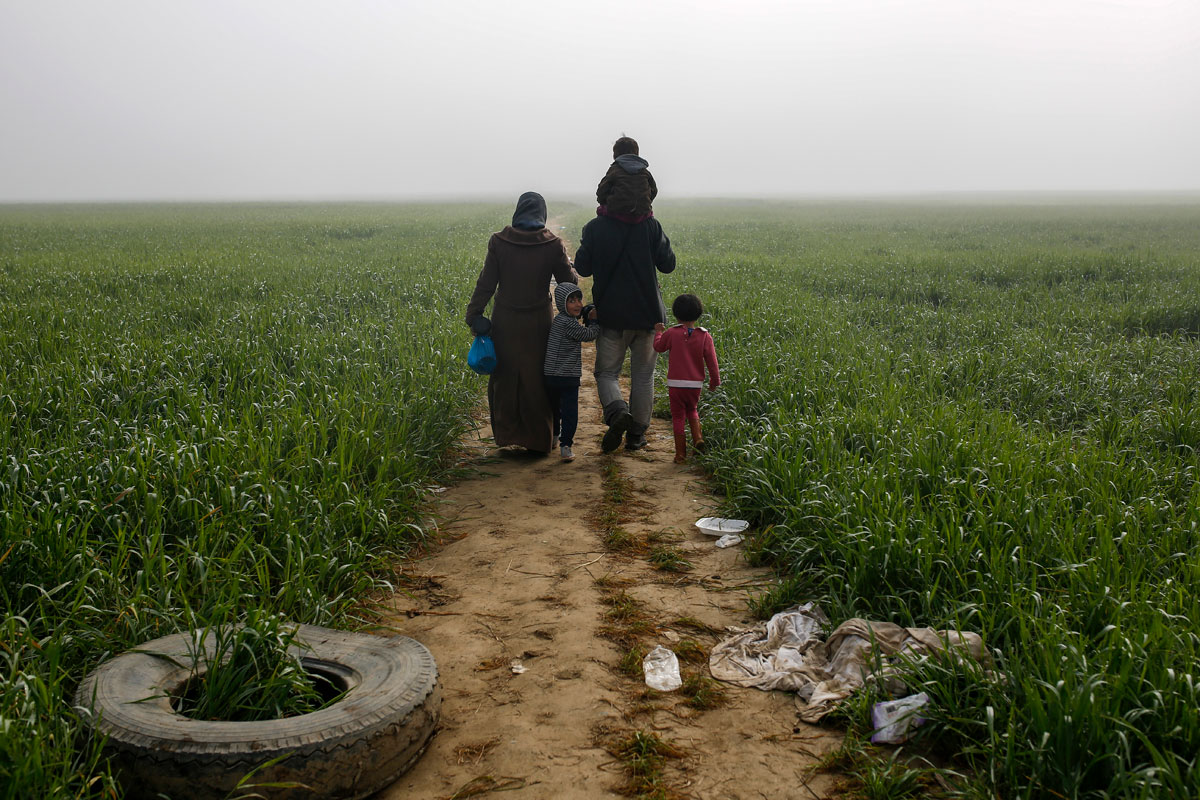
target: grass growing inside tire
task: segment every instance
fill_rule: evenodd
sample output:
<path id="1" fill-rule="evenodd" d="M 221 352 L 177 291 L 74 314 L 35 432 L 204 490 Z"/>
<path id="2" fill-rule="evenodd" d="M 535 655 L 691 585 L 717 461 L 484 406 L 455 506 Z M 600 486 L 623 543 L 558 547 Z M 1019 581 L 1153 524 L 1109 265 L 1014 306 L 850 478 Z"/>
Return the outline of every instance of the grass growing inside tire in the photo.
<path id="1" fill-rule="evenodd" d="M 221 626 L 193 631 L 196 679 L 190 682 L 181 696 L 175 699 L 175 707 L 182 715 L 195 719 L 242 722 L 287 718 L 316 711 L 342 698 L 344 690 L 335 682 L 321 673 L 307 671 L 292 649 L 297 643 L 297 629 L 278 615 L 255 611 L 250 614 L 245 624 L 240 626 Z"/>
<path id="2" fill-rule="evenodd" d="M 483 259 L 488 235 L 506 222 L 511 209 L 476 206 L 121 206 L 0 208 L 0 450 L 6 461 L 0 487 L 0 691 L 0 796 L 100 800 L 121 796 L 96 738 L 80 737 L 85 725 L 69 701 L 83 676 L 105 658 L 171 632 L 243 619 L 256 608 L 302 623 L 354 628 L 370 613 L 362 599 L 388 591 L 396 560 L 424 543 L 422 498 L 454 466 L 452 449 L 465 429 L 485 383 L 462 363 L 469 338 L 460 309 Z"/>
<path id="3" fill-rule="evenodd" d="M 88 720 L 96 739 L 101 739 L 120 778 L 120 787 L 132 797 L 185 797 L 194 800 L 224 800 L 252 784 L 261 797 L 281 800 L 294 796 L 287 787 L 305 785 L 313 797 L 365 797 L 390 783 L 412 766 L 424 750 L 440 716 L 442 692 L 433 655 L 417 641 L 403 636 L 380 637 L 297 623 L 294 652 L 306 665 L 336 677 L 350 690 L 345 701 L 333 703 L 317 712 L 287 718 L 250 721 L 205 720 L 183 717 L 164 699 L 179 696 L 184 686 L 195 678 L 196 635 L 190 631 L 162 636 L 106 661 L 85 676 L 74 697 L 75 706 L 90 709 Z M 206 654 L 216 651 L 212 631 L 203 640 Z"/>

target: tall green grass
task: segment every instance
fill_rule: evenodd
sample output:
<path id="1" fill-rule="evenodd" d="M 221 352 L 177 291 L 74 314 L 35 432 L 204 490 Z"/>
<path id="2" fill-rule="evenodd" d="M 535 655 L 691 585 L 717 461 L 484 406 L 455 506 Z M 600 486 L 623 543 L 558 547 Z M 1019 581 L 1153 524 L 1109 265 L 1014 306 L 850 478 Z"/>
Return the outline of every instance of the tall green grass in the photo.
<path id="1" fill-rule="evenodd" d="M 995 655 L 997 680 L 964 665 L 927 665 L 912 681 L 934 698 L 938 724 L 926 730 L 970 768 L 981 797 L 1200 797 L 1200 458 L 1200 205 L 969 207 L 845 203 L 837 206 L 676 204 L 655 209 L 677 248 L 680 269 L 663 280 L 665 295 L 692 290 L 704 299 L 726 382 L 702 410 L 709 453 L 703 458 L 732 511 L 760 526 L 754 556 L 780 570 L 777 587 L 756 601 L 763 615 L 799 600 L 819 599 L 836 620 L 854 615 L 981 632 Z"/>
<path id="2" fill-rule="evenodd" d="M 666 296 L 693 290 L 705 300 L 727 383 L 705 406 L 706 462 L 731 508 L 762 526 L 754 556 L 779 568 L 779 585 L 756 602 L 763 614 L 799 599 L 819 598 L 835 618 L 856 615 L 980 631 L 995 653 L 997 681 L 972 664 L 927 664 L 911 679 L 935 699 L 936 723 L 921 729 L 970 768 L 975 793 L 1019 797 L 1198 796 L 1198 528 L 1200 208 L 1190 205 L 988 207 L 660 203 L 657 213 L 680 254 L 680 270 L 662 279 Z M 85 670 L 109 655 L 188 624 L 221 625 L 259 612 L 311 623 L 354 624 L 363 598 L 384 587 L 393 561 L 421 543 L 421 488 L 438 479 L 482 384 L 464 370 L 462 310 L 490 233 L 506 221 L 507 209 L 468 205 L 0 208 L 0 603 L 0 797 L 107 797 L 113 784 L 94 742 L 83 739 L 69 697 Z M 567 231 L 576 235 L 585 213 L 574 211 Z"/>
<path id="3" fill-rule="evenodd" d="M 0 208 L 0 609 L 0 797 L 111 797 L 112 780 L 93 742 L 83 741 L 70 695 L 86 670 L 110 655 L 190 624 L 219 626 L 261 612 L 311 624 L 354 625 L 366 598 L 385 587 L 395 560 L 423 542 L 422 492 L 451 466 L 447 451 L 464 430 L 483 383 L 465 368 L 464 303 L 484 255 L 488 233 L 506 222 L 505 209 L 481 207 L 377 206 L 132 207 Z"/>

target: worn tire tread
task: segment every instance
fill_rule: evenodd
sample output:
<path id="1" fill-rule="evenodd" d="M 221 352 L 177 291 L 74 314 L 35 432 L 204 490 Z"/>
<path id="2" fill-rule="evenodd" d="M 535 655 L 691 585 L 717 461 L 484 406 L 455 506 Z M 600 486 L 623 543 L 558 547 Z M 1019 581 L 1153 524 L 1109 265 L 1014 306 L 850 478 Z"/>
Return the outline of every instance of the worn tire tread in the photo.
<path id="1" fill-rule="evenodd" d="M 106 748 L 123 776 L 128 798 L 152 797 L 159 793 L 178 798 L 224 797 L 247 772 L 276 757 L 287 756 L 254 776 L 254 783 L 301 781 L 310 789 L 258 789 L 267 798 L 360 798 L 371 794 L 409 769 L 424 750 L 436 726 L 442 697 L 436 665 L 428 649 L 406 637 L 379 637 L 302 625 L 297 626 L 298 655 L 356 676 L 346 698 L 321 711 L 282 720 L 241 723 L 190 720 L 174 712 L 166 699 L 140 703 L 141 698 L 173 691 L 194 673 L 148 653 L 167 653 L 179 659 L 190 640 L 187 634 L 167 635 L 104 663 L 85 678 L 77 691 L 76 704 L 94 710 L 94 729 L 107 737 Z"/>

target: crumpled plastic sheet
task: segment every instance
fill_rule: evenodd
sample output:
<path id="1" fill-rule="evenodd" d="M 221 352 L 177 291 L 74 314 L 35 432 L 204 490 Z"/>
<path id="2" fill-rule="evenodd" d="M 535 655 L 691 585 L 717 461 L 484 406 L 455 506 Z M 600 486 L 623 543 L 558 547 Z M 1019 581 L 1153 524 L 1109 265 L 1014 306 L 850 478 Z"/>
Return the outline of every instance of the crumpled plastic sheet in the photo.
<path id="1" fill-rule="evenodd" d="M 751 629 L 741 630 L 716 645 L 710 655 L 709 666 L 714 678 L 744 687 L 796 692 L 799 717 L 806 722 L 816 722 L 867 681 L 887 681 L 888 690 L 898 694 L 905 692 L 904 684 L 896 678 L 892 666 L 897 660 L 920 658 L 950 650 L 953 656 L 983 662 L 988 658 L 978 633 L 903 627 L 889 622 L 872 622 L 857 617 L 844 621 L 825 639 L 821 635 L 830 620 L 813 601 L 783 611 Z M 875 675 L 876 654 L 884 668 Z"/>
<path id="2" fill-rule="evenodd" d="M 870 740 L 873 744 L 899 744 L 909 740 L 914 729 L 927 721 L 918 712 L 928 704 L 930 699 L 924 691 L 910 696 L 894 700 L 876 703 L 872 706 L 871 721 L 874 730 Z"/>

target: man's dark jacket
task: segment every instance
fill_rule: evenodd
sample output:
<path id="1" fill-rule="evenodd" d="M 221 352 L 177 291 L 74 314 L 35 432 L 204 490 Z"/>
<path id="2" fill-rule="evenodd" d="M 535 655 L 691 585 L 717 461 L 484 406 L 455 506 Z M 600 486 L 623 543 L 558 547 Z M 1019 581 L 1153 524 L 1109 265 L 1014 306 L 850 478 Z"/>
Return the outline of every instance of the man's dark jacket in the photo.
<path id="1" fill-rule="evenodd" d="M 655 272 L 670 273 L 675 269 L 676 259 L 668 239 L 658 221 L 652 217 L 636 224 L 630 224 L 605 216 L 597 216 L 584 226 L 574 265 L 579 276 L 593 276 L 592 298 L 597 308 L 598 320 L 603 328 L 618 329 L 651 330 L 657 322 L 667 322 Z"/>

